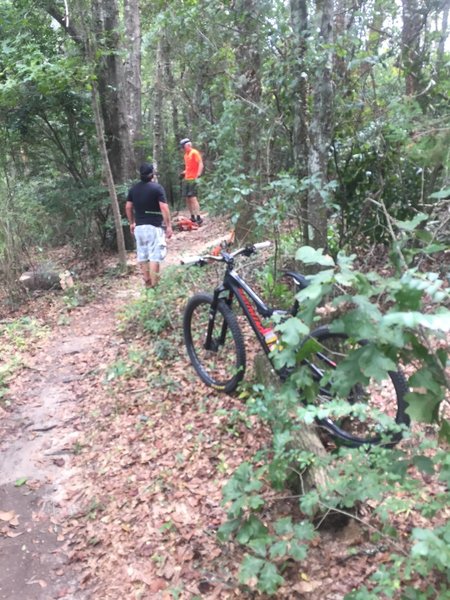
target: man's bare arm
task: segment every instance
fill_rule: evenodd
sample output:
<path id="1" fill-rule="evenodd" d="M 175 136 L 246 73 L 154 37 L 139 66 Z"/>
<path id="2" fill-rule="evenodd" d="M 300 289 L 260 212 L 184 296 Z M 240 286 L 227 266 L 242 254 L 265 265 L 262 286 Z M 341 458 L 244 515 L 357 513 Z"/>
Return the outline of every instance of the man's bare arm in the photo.
<path id="1" fill-rule="evenodd" d="M 134 234 L 134 230 L 136 225 L 135 223 L 134 212 L 134 207 L 132 202 L 128 201 L 127 201 L 125 206 L 126 216 L 127 216 L 130 227 L 131 233 Z"/>
<path id="2" fill-rule="evenodd" d="M 160 208 L 163 218 L 164 224 L 166 228 L 166 234 L 167 238 L 171 238 L 173 233 L 171 221 L 170 210 L 168 204 L 164 202 L 160 202 L 159 204 Z"/>

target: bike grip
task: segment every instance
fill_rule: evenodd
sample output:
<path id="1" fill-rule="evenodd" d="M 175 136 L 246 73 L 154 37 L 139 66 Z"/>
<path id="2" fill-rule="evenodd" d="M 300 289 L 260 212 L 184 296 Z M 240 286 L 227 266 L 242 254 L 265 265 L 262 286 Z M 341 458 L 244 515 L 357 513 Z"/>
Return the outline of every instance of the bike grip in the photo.
<path id="1" fill-rule="evenodd" d="M 189 257 L 181 258 L 180 262 L 184 265 L 196 264 L 201 262 L 203 260 L 201 256 L 191 256 L 193 257 Z"/>
<path id="2" fill-rule="evenodd" d="M 265 242 L 260 242 L 256 243 L 253 245 L 255 249 L 260 249 L 268 247 L 271 245 L 271 241 L 263 241 Z"/>

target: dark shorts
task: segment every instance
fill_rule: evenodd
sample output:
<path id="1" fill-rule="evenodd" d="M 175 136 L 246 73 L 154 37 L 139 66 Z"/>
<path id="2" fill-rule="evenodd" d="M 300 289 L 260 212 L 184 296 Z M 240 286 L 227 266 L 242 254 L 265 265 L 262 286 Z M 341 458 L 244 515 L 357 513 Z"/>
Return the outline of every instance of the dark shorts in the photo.
<path id="1" fill-rule="evenodd" d="M 184 179 L 182 183 L 182 191 L 183 197 L 192 197 L 197 196 L 197 181 L 196 179 L 192 180 L 188 180 Z"/>

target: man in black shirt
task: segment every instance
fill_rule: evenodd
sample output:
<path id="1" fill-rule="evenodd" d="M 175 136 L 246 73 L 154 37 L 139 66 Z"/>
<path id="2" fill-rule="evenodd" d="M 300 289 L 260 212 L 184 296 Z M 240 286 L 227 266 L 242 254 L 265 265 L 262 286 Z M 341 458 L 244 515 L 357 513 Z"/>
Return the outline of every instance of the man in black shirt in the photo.
<path id="1" fill-rule="evenodd" d="M 126 203 L 126 213 L 130 226 L 131 233 L 136 237 L 137 259 L 140 265 L 146 288 L 154 287 L 157 283 L 159 278 L 160 264 L 164 259 L 167 253 L 166 238 L 171 238 L 173 233 L 171 224 L 170 211 L 168 206 L 164 189 L 161 185 L 152 181 L 154 173 L 152 164 L 143 163 L 140 168 L 141 181 L 137 183 L 129 190 Z"/>

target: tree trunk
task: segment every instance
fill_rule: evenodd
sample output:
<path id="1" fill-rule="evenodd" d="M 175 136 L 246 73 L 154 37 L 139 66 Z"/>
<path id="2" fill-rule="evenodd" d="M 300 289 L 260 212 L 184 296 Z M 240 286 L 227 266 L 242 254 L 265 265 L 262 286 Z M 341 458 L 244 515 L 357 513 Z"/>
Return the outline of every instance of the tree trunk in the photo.
<path id="1" fill-rule="evenodd" d="M 303 451 L 314 453 L 319 459 L 309 466 L 307 469 L 300 472 L 296 464 L 292 465 L 293 472 L 298 473 L 298 477 L 291 478 L 289 484 L 295 493 L 300 494 L 305 494 L 312 489 L 321 490 L 325 490 L 331 482 L 327 469 L 321 464 L 320 458 L 326 456 L 326 451 L 319 437 L 315 426 L 302 423 L 301 428 L 294 432 L 291 447 Z M 254 362 L 254 373 L 256 380 L 264 385 L 266 389 L 273 389 L 275 394 L 280 389 L 281 384 L 269 362 L 265 354 L 262 352 L 256 355 Z M 315 515 L 316 517 L 320 515 L 321 509 L 317 505 Z"/>
<path id="2" fill-rule="evenodd" d="M 102 159 L 104 174 L 106 178 L 113 212 L 119 257 L 119 262 L 122 268 L 126 269 L 126 254 L 121 215 L 112 172 L 108 158 L 108 154 L 105 142 L 104 127 L 100 110 L 100 104 L 97 85 L 97 81 L 92 81 L 92 104 L 97 135 L 99 147 Z"/>
<path id="3" fill-rule="evenodd" d="M 327 248 L 327 214 L 325 202 L 323 196 L 328 179 L 327 174 L 330 148 L 332 139 L 333 109 L 333 93 L 331 77 L 332 69 L 332 56 L 330 48 L 333 40 L 332 30 L 333 16 L 333 0 L 316 0 L 316 17 L 319 31 L 318 48 L 320 55 L 319 63 L 316 68 L 316 76 L 313 90 L 312 109 L 312 117 L 309 132 L 310 143 L 308 164 L 309 170 L 309 176 L 314 185 L 311 185 L 308 194 L 308 234 L 307 243 L 316 248 Z"/>
<path id="4" fill-rule="evenodd" d="M 98 80 L 98 88 L 109 159 L 115 183 L 121 184 L 135 177 L 136 167 L 129 129 L 128 108 L 125 80 L 125 71 L 122 58 L 123 48 L 122 42 L 119 32 L 120 26 L 117 0 L 93 0 L 93 14 L 95 22 L 95 28 L 94 33 L 100 58 L 97 68 Z"/>
<path id="5" fill-rule="evenodd" d="M 239 84 L 236 90 L 237 99 L 241 102 L 241 109 L 239 121 L 236 125 L 236 129 L 239 133 L 240 158 L 241 172 L 248 177 L 253 190 L 243 202 L 235 231 L 235 240 L 239 244 L 255 241 L 255 230 L 254 211 L 260 200 L 258 192 L 260 185 L 260 168 L 261 164 L 260 137 L 257 133 L 258 129 L 258 111 L 261 98 L 261 82 L 260 75 L 261 63 L 259 47 L 260 43 L 259 18 L 260 12 L 260 0 L 236 0 L 235 4 L 236 28 L 237 33 L 236 42 L 236 57 L 239 74 L 238 78 Z"/>
<path id="6" fill-rule="evenodd" d="M 160 162 L 163 155 L 163 127 L 162 123 L 163 91 L 163 61 L 162 36 L 159 36 L 158 40 L 156 56 L 156 64 L 153 100 L 153 163 L 155 167 L 162 167 L 161 162 Z"/>
<path id="7" fill-rule="evenodd" d="M 443 65 L 445 49 L 446 41 L 448 37 L 448 27 L 449 15 L 450 7 L 448 3 L 444 7 L 442 18 L 442 23 L 441 34 L 438 45 L 437 54 L 437 61 L 438 67 L 442 67 Z"/>
<path id="8" fill-rule="evenodd" d="M 141 87 L 141 28 L 140 19 L 139 0 L 124 0 L 124 11 L 126 38 L 125 45 L 128 51 L 125 63 L 125 68 L 126 88 L 124 92 L 128 101 L 128 117 L 130 140 L 133 151 L 133 160 L 135 164 L 143 162 L 145 158 L 145 154 L 143 145 L 142 130 Z"/>
<path id="9" fill-rule="evenodd" d="M 114 180 L 114 176 L 112 170 L 106 143 L 105 126 L 101 112 L 101 101 L 98 81 L 93 78 L 91 82 L 91 100 L 99 150 L 102 161 L 103 172 L 106 180 L 109 193 L 114 220 L 119 258 L 119 263 L 124 270 L 126 267 L 126 254 L 122 220 Z M 97 39 L 93 30 L 89 29 L 85 19 L 82 16 L 82 21 L 84 44 L 84 50 L 86 57 L 94 72 L 95 58 L 98 51 L 97 44 Z"/>
<path id="10" fill-rule="evenodd" d="M 164 32 L 162 38 L 163 46 L 162 53 L 164 64 L 164 81 L 166 88 L 168 97 L 170 101 L 172 117 L 172 126 L 176 141 L 177 144 L 184 136 L 180 128 L 180 120 L 178 110 L 178 105 L 177 92 L 176 88 L 170 60 L 171 52 L 171 47 L 169 41 L 168 41 L 166 32 Z"/>
<path id="11" fill-rule="evenodd" d="M 114 183 L 122 183 L 131 177 L 135 167 L 131 147 L 126 117 L 127 112 L 124 100 L 123 88 L 117 84 L 124 81 L 123 70 L 121 63 L 118 30 L 118 12 L 116 0 L 92 0 L 92 6 L 80 0 L 77 4 L 80 30 L 66 19 L 52 2 L 47 2 L 46 11 L 61 24 L 76 43 L 82 46 L 83 52 L 92 69 L 92 73 L 97 72 L 97 79 L 91 79 L 91 98 L 98 145 L 102 161 L 102 165 L 108 188 L 114 219 L 120 266 L 126 268 L 126 256 L 124 236 L 119 204 Z M 103 108 L 109 130 L 108 135 L 102 113 Z M 104 56 L 99 62 L 95 59 L 100 55 Z M 90 15 L 93 19 L 94 27 L 91 22 Z M 99 52 L 106 49 L 106 53 Z"/>
<path id="12" fill-rule="evenodd" d="M 416 96 L 420 92 L 421 82 L 422 57 L 420 47 L 420 39 L 423 26 L 423 19 L 418 4 L 418 0 L 402 0 L 402 15 L 403 19 L 402 34 L 402 62 L 404 70 L 405 84 L 405 92 L 407 96 Z"/>
<path id="13" fill-rule="evenodd" d="M 170 47 L 165 29 L 161 29 L 158 38 L 156 57 L 155 79 L 153 87 L 153 160 L 157 166 L 158 174 L 158 179 L 165 189 L 168 202 L 174 205 L 174 191 L 172 181 L 178 181 L 178 172 L 174 172 L 173 167 L 174 161 L 168 150 L 172 145 L 167 140 L 167 127 L 164 117 L 167 107 L 172 109 L 173 123 L 177 152 L 178 150 L 178 141 L 185 136 L 178 131 L 178 116 L 176 104 L 174 100 L 175 88 L 170 63 Z"/>
<path id="14" fill-rule="evenodd" d="M 293 126 L 292 139 L 294 168 L 299 181 L 307 177 L 308 173 L 308 156 L 309 152 L 308 135 L 308 108 L 307 99 L 308 87 L 307 80 L 304 74 L 307 70 L 303 65 L 306 49 L 306 38 L 308 30 L 308 17 L 306 0 L 290 0 L 290 7 L 291 25 L 293 33 L 293 61 L 294 66 L 292 79 L 297 82 L 295 86 L 293 98 L 294 103 L 293 112 Z M 307 221 L 307 197 L 303 195 L 298 198 L 298 206 L 296 211 L 300 219 L 300 225 L 306 239 L 307 233 L 305 229 Z"/>

